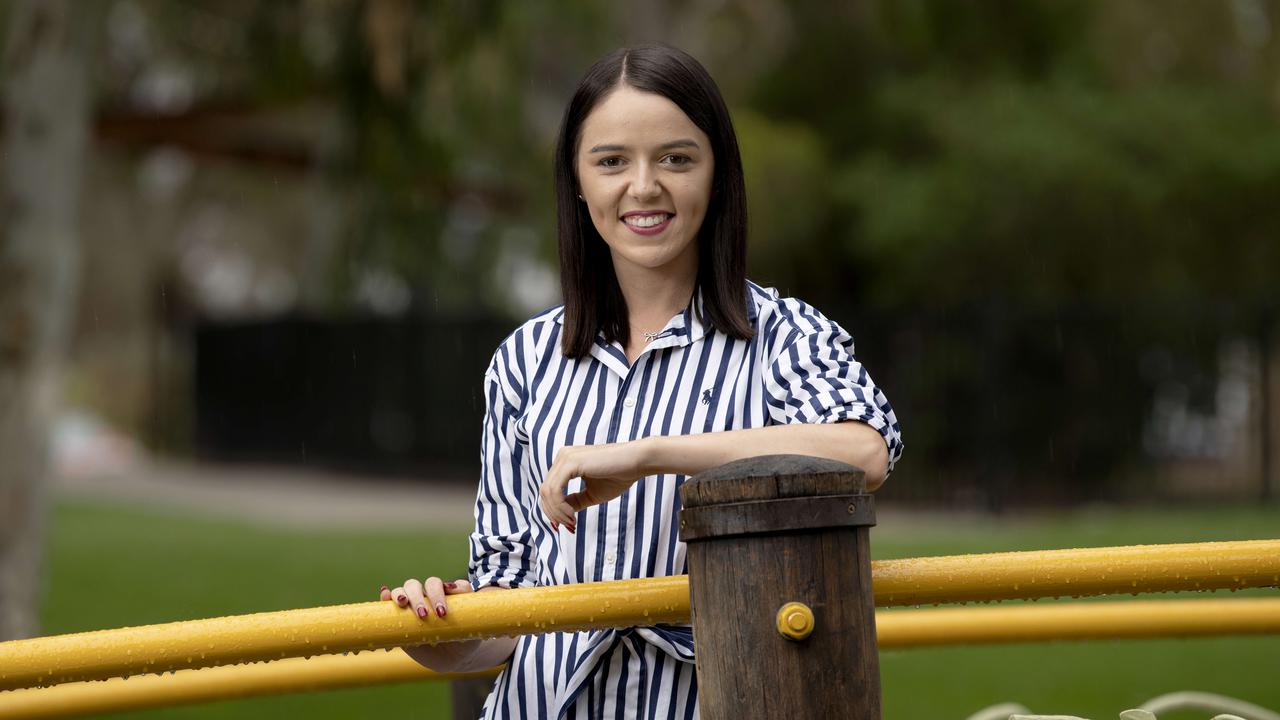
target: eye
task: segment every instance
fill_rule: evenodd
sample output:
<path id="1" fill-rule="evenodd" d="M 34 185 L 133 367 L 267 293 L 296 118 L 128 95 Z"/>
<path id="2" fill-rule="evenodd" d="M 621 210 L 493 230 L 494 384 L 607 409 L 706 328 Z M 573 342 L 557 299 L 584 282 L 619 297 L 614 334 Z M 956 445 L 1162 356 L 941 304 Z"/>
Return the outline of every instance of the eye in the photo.
<path id="1" fill-rule="evenodd" d="M 598 166 L 609 169 L 620 167 L 623 161 L 621 157 L 615 156 L 608 156 L 600 159 L 597 163 Z"/>
<path id="2" fill-rule="evenodd" d="M 662 160 L 662 162 L 676 166 L 684 166 L 689 164 L 693 161 L 687 156 L 679 154 L 671 154 L 666 156 Z"/>

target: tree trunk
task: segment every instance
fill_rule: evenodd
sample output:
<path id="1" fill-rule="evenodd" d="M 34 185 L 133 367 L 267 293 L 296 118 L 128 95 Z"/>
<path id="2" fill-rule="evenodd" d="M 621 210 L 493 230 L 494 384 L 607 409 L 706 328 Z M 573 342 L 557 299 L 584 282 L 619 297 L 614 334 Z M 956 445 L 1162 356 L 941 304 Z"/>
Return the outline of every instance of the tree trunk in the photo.
<path id="1" fill-rule="evenodd" d="M 89 123 L 88 55 L 96 13 L 69 0 L 21 0 L 10 4 L 3 68 L 3 138 L 0 142 L 0 641 L 37 634 L 48 496 L 49 432 L 59 397 L 60 369 L 74 317 L 79 263 L 78 219 Z"/>

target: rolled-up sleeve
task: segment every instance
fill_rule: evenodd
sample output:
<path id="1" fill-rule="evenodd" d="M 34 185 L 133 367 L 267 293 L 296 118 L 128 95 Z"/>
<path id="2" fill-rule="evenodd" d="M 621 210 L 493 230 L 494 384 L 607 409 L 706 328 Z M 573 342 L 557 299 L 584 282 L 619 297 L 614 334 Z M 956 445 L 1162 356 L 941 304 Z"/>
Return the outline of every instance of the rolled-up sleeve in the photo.
<path id="1" fill-rule="evenodd" d="M 884 393 L 876 386 L 863 366 L 855 359 L 853 339 L 849 333 L 813 308 L 799 301 L 789 299 L 780 303 L 766 338 L 768 364 L 763 373 L 770 419 L 774 424 L 831 423 L 847 420 L 863 422 L 879 432 L 887 444 L 890 473 L 901 455 L 903 447 L 901 429 L 893 409 Z"/>
<path id="2" fill-rule="evenodd" d="M 529 519 L 536 504 L 536 494 L 523 487 L 522 470 L 524 447 L 517 438 L 516 425 L 519 415 L 519 394 L 513 391 L 496 355 L 484 378 L 486 409 L 482 438 L 482 471 L 475 509 L 475 528 L 470 537 L 469 579 L 475 589 L 493 585 L 509 589 L 538 585 L 536 548 L 531 539 Z"/>

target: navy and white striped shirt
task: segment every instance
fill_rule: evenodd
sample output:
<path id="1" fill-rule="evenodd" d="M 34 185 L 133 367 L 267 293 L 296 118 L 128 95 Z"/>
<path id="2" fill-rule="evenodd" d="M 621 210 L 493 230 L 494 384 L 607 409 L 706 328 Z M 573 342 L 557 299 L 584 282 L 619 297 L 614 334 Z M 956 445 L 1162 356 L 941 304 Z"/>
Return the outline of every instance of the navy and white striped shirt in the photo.
<path id="1" fill-rule="evenodd" d="M 888 401 L 854 357 L 852 337 L 812 307 L 749 282 L 748 316 L 757 334 L 747 341 L 729 337 L 701 322 L 701 291 L 696 292 L 688 308 L 675 316 L 629 367 L 622 345 L 597 339 L 588 357 L 570 360 L 561 354 L 562 307 L 551 308 L 526 322 L 501 344 L 484 376 L 487 409 L 482 446 L 482 477 L 475 509 L 476 526 L 471 538 L 470 580 L 476 589 L 492 585 L 515 588 L 687 574 L 685 544 L 678 540 L 679 487 L 687 477 L 667 473 L 641 479 L 619 498 L 577 513 L 576 534 L 552 530 L 538 503 L 540 486 L 560 447 L 629 441 L 655 435 L 682 435 L 792 423 L 863 421 L 885 436 L 892 468 L 903 450 L 899 425 Z M 689 626 L 661 626 L 522 636 L 486 703 L 484 718 L 696 718 L 698 714 L 693 642 Z M 581 491 L 581 479 L 573 479 L 567 492 Z"/>

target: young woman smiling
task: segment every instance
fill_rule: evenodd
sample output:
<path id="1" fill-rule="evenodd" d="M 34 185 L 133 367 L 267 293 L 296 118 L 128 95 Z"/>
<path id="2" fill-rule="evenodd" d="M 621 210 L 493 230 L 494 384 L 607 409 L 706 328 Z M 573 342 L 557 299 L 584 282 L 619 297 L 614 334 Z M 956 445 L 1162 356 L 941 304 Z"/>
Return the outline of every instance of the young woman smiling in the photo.
<path id="1" fill-rule="evenodd" d="M 555 160 L 563 304 L 526 321 L 499 346 L 484 376 L 487 410 L 468 579 L 445 583 L 439 578 L 411 579 L 380 594 L 426 620 L 445 616 L 449 594 L 686 573 L 685 548 L 678 538 L 679 487 L 689 476 L 735 459 L 791 452 L 841 460 L 865 469 L 871 489 L 881 485 L 903 450 L 894 410 L 855 358 L 850 335 L 811 306 L 746 280 L 746 196 L 737 142 L 727 109 L 713 80 L 693 57 L 669 46 L 643 46 L 618 50 L 597 62 L 582 79 L 564 115 Z M 632 718 L 697 717 L 694 647 L 689 627 L 662 625 L 408 647 L 405 652 L 427 667 L 443 671 L 475 670 L 507 663 L 485 705 L 485 717 Z"/>

